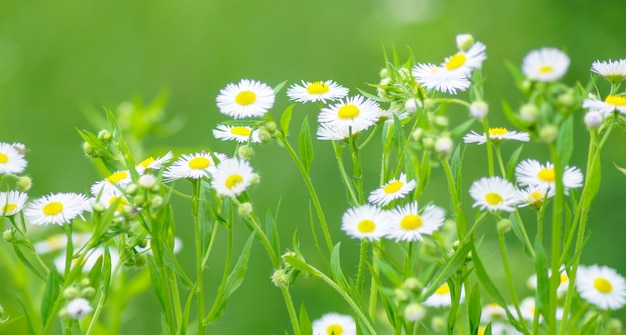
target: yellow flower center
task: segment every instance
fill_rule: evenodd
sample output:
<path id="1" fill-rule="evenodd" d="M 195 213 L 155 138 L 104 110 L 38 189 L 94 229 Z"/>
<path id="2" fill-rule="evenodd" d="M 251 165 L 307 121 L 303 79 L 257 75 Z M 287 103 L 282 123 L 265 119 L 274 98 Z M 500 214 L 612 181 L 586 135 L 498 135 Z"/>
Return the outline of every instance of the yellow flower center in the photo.
<path id="1" fill-rule="evenodd" d="M 360 221 L 357 226 L 357 228 L 360 232 L 365 233 L 369 233 L 375 230 L 376 224 L 371 220 L 366 219 L 361 221 Z"/>
<path id="2" fill-rule="evenodd" d="M 326 83 L 318 81 L 312 83 L 308 85 L 306 89 L 309 94 L 321 94 L 326 93 L 329 91 L 329 87 Z"/>
<path id="3" fill-rule="evenodd" d="M 606 103 L 609 104 L 616 106 L 626 106 L 626 97 L 622 96 L 608 95 L 605 100 Z"/>
<path id="4" fill-rule="evenodd" d="M 600 277 L 599 277 L 594 280 L 594 286 L 599 292 L 604 293 L 610 293 L 612 290 L 612 285 L 607 279 Z"/>
<path id="5" fill-rule="evenodd" d="M 7 163 L 9 160 L 8 156 L 2 153 L 0 153 L 0 163 Z"/>
<path id="6" fill-rule="evenodd" d="M 555 172 L 553 168 L 545 168 L 541 169 L 537 175 L 537 176 L 541 181 L 548 182 L 554 182 L 555 178 Z"/>
<path id="7" fill-rule="evenodd" d="M 489 128 L 489 132 L 488 130 L 490 136 L 500 136 L 504 135 L 509 131 L 505 128 L 501 127 L 498 127 L 494 128 Z"/>
<path id="8" fill-rule="evenodd" d="M 450 290 L 450 288 L 448 284 L 447 283 L 443 283 L 435 292 L 435 294 L 440 295 L 442 295 L 449 294 Z"/>
<path id="9" fill-rule="evenodd" d="M 402 188 L 403 184 L 401 181 L 395 181 L 388 184 L 388 185 L 384 187 L 383 191 L 387 194 L 392 194 L 396 192 Z"/>
<path id="10" fill-rule="evenodd" d="M 466 57 L 464 53 L 460 52 L 454 55 L 447 60 L 445 64 L 446 68 L 449 70 L 457 69 L 458 68 L 465 64 L 466 60 Z"/>
<path id="11" fill-rule="evenodd" d="M 146 168 L 151 164 L 155 162 L 155 159 L 153 157 L 149 157 L 139 163 L 139 166 Z"/>
<path id="12" fill-rule="evenodd" d="M 329 326 L 328 326 L 326 331 L 328 335 L 342 335 L 344 332 L 343 328 L 341 325 L 337 324 L 333 324 Z"/>
<path id="13" fill-rule="evenodd" d="M 494 206 L 500 204 L 503 200 L 502 196 L 500 194 L 492 192 L 485 194 L 485 199 L 487 203 Z"/>
<path id="14" fill-rule="evenodd" d="M 543 193 L 536 191 L 535 191 L 530 194 L 531 201 L 532 199 L 535 202 L 539 202 L 543 200 Z"/>
<path id="15" fill-rule="evenodd" d="M 117 201 L 116 211 L 119 212 L 121 211 L 124 205 L 128 204 L 128 202 L 125 198 L 118 196 L 113 196 L 109 201 L 109 206 L 111 206 L 115 204 Z"/>
<path id="16" fill-rule="evenodd" d="M 226 187 L 230 190 L 243 181 L 243 177 L 237 174 L 233 174 L 228 177 L 225 182 Z"/>
<path id="17" fill-rule="evenodd" d="M 339 108 L 338 113 L 338 117 L 342 119 L 352 119 L 358 116 L 360 112 L 358 107 L 354 105 L 349 104 L 343 106 Z"/>
<path id="18" fill-rule="evenodd" d="M 405 216 L 401 221 L 401 227 L 405 230 L 414 230 L 422 226 L 423 222 L 420 216 L 418 215 L 408 214 L 410 215 Z"/>
<path id="19" fill-rule="evenodd" d="M 60 202 L 50 202 L 43 207 L 43 213 L 46 215 L 51 216 L 56 215 L 62 212 L 63 208 L 63 204 Z"/>
<path id="20" fill-rule="evenodd" d="M 189 169 L 190 168 L 195 170 L 200 169 L 204 169 L 208 168 L 211 164 L 211 162 L 208 158 L 204 157 L 196 157 L 192 159 L 188 162 Z"/>
<path id="21" fill-rule="evenodd" d="M 123 180 L 128 177 L 128 173 L 125 171 L 118 171 L 107 177 L 107 181 L 108 181 L 115 184 Z"/>
<path id="22" fill-rule="evenodd" d="M 66 242 L 65 235 L 64 235 L 58 234 L 60 235 L 55 235 L 46 239 L 45 241 L 46 241 L 48 245 L 51 250 L 57 250 L 61 248 L 61 247 L 65 247 Z"/>
<path id="23" fill-rule="evenodd" d="M 549 73 L 553 71 L 554 70 L 552 66 L 548 65 L 543 65 L 545 66 L 540 67 L 538 71 L 540 72 L 538 73 Z"/>
<path id="24" fill-rule="evenodd" d="M 230 129 L 231 134 L 239 136 L 244 136 L 249 137 L 251 133 L 251 131 L 249 128 L 241 126 L 236 126 Z"/>
<path id="25" fill-rule="evenodd" d="M 12 211 L 16 209 L 17 207 L 17 205 L 15 204 L 8 204 L 0 208 L 0 209 L 2 212 L 7 213 Z"/>
<path id="26" fill-rule="evenodd" d="M 254 92 L 250 91 L 240 91 L 235 98 L 236 103 L 240 105 L 248 105 L 254 103 L 256 99 L 256 95 Z"/>
<path id="27" fill-rule="evenodd" d="M 560 275 L 560 284 L 562 284 L 568 282 L 569 279 L 566 273 Z"/>

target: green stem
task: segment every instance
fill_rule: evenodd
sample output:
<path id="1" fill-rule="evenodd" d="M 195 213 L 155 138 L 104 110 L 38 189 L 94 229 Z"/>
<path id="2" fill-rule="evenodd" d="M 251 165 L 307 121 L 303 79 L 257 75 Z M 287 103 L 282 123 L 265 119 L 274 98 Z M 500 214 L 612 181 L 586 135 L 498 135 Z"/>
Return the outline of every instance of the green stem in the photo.
<path id="1" fill-rule="evenodd" d="M 494 144 L 496 156 L 502 177 L 506 179 L 507 178 L 506 173 L 506 169 L 505 169 L 501 153 L 500 146 L 499 144 Z"/>
<path id="2" fill-rule="evenodd" d="M 222 303 L 225 293 L 225 288 L 226 282 L 228 278 L 232 257 L 233 245 L 233 229 L 232 225 L 228 230 L 227 245 L 226 256 L 223 273 L 219 287 L 223 289 L 218 290 L 217 295 L 211 308 L 208 314 L 204 319 L 203 323 L 208 325 L 213 319 L 217 313 L 218 309 Z M 233 222 L 232 212 L 233 214 L 232 207 L 230 212 L 231 216 L 229 222 Z"/>
<path id="3" fill-rule="evenodd" d="M 461 204 L 459 196 L 457 193 L 457 191 L 451 168 L 447 160 L 441 160 L 447 181 L 451 201 L 455 216 L 456 225 L 457 231 L 458 236 L 461 241 L 464 238 L 467 227 L 467 223 L 463 212 L 461 208 Z"/>
<path id="4" fill-rule="evenodd" d="M 535 257 L 535 253 L 533 245 L 530 240 L 528 236 L 521 216 L 518 210 L 516 210 L 515 213 L 516 218 L 519 224 L 520 225 L 518 225 L 522 234 L 526 247 L 530 253 L 532 259 L 536 258 Z"/>
<path id="5" fill-rule="evenodd" d="M 205 329 L 203 320 L 204 316 L 204 294 L 203 271 L 203 262 L 202 239 L 199 214 L 200 202 L 201 180 L 194 180 L 192 183 L 192 212 L 194 229 L 195 241 L 196 265 L 196 269 L 197 279 L 195 287 L 196 287 L 198 316 L 197 327 L 198 327 L 197 332 L 198 335 L 204 334 Z"/>
<path id="6" fill-rule="evenodd" d="M 283 295 L 288 312 L 292 326 L 295 335 L 301 335 L 301 331 L 298 318 L 292 298 L 288 287 L 281 287 L 281 291 Z"/>
<path id="7" fill-rule="evenodd" d="M 494 176 L 494 172 L 493 155 L 491 143 L 492 143 L 491 139 L 489 135 L 489 127 L 488 123 L 487 118 L 483 118 L 482 120 L 485 133 L 486 141 L 486 145 L 485 145 L 487 152 L 488 167 L 489 173 L 489 177 Z"/>
<path id="8" fill-rule="evenodd" d="M 355 191 L 350 178 L 347 173 L 343 162 L 342 151 L 337 143 L 338 142 L 333 141 L 333 147 L 340 172 L 340 175 L 345 186 L 351 201 L 353 205 L 358 205 L 360 202 L 357 195 L 357 192 Z"/>
<path id="9" fill-rule="evenodd" d="M 377 241 L 372 249 L 372 261 L 371 280 L 370 285 L 369 310 L 369 316 L 372 320 L 375 318 L 378 289 L 377 282 L 374 278 L 378 278 L 379 272 L 379 265 L 378 263 L 381 257 L 382 241 Z"/>
<path id="10" fill-rule="evenodd" d="M 557 333 L 556 324 L 557 294 L 557 289 L 560 283 L 560 261 L 562 242 L 561 226 L 563 222 L 564 199 L 563 168 L 560 155 L 558 153 L 554 144 L 550 144 L 550 151 L 554 166 L 555 178 L 555 193 L 553 207 L 551 253 L 551 274 L 549 280 L 549 308 L 546 316 L 548 327 L 548 333 L 553 334 Z"/>
<path id="11" fill-rule="evenodd" d="M 363 185 L 363 181 L 362 168 L 360 160 L 360 151 L 358 146 L 355 141 L 355 137 L 350 135 L 349 140 L 350 150 L 352 159 L 353 167 L 353 174 L 356 179 L 357 185 L 357 193 L 359 201 L 358 204 L 362 204 L 365 202 L 364 198 Z"/>
<path id="12" fill-rule="evenodd" d="M 365 264 L 367 261 L 367 256 L 368 244 L 367 240 L 363 239 L 365 240 L 361 240 L 360 247 L 360 252 L 358 268 L 357 273 L 357 291 L 361 291 L 363 285 L 365 269 Z"/>
<path id="13" fill-rule="evenodd" d="M 519 305 L 519 300 L 516 293 L 512 276 L 510 268 L 504 235 L 502 231 L 498 230 L 498 237 L 500 248 L 501 255 L 506 278 L 508 288 L 510 292 L 511 298 L 519 319 L 524 327 L 526 333 L 526 322 L 522 315 Z"/>

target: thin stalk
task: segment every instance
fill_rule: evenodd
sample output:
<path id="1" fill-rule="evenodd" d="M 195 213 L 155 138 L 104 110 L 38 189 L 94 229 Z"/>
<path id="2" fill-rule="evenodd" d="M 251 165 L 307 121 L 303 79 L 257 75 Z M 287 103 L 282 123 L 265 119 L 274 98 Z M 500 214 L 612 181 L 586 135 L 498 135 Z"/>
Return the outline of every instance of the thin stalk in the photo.
<path id="1" fill-rule="evenodd" d="M 485 131 L 486 143 L 485 147 L 487 151 L 487 156 L 489 175 L 490 177 L 494 176 L 494 170 L 493 155 L 491 143 L 492 143 L 491 139 L 489 135 L 489 127 L 488 123 L 487 118 L 482 118 L 484 130 Z"/>
<path id="2" fill-rule="evenodd" d="M 535 257 L 535 253 L 533 245 L 530 240 L 528 236 L 525 228 L 520 214 L 518 210 L 515 210 L 515 215 L 519 224 L 519 225 L 521 231 L 524 242 L 530 253 L 532 258 L 534 259 Z"/>
<path id="3" fill-rule="evenodd" d="M 365 265 L 367 261 L 367 256 L 368 244 L 367 240 L 363 239 L 360 244 L 360 252 L 358 268 L 357 273 L 357 291 L 361 291 L 363 284 L 364 281 Z"/>
<path id="4" fill-rule="evenodd" d="M 378 291 L 377 280 L 374 278 L 378 278 L 379 272 L 379 268 L 378 261 L 380 260 L 381 256 L 382 241 L 377 241 L 372 249 L 372 261 L 371 280 L 370 284 L 369 309 L 369 317 L 373 320 L 375 317 Z"/>
<path id="5" fill-rule="evenodd" d="M 563 222 L 564 198 L 563 169 L 560 155 L 558 153 L 554 144 L 550 144 L 550 151 L 554 166 L 555 178 L 555 193 L 553 205 L 551 253 L 551 274 L 549 280 L 549 304 L 548 312 L 546 316 L 548 327 L 548 334 L 557 334 L 556 320 L 557 298 L 557 289 L 560 283 L 560 276 L 559 272 L 560 268 L 561 245 L 562 239 L 561 226 Z"/>
<path id="6" fill-rule="evenodd" d="M 199 217 L 201 181 L 195 179 L 192 183 L 192 212 L 194 229 L 195 241 L 196 263 L 197 280 L 195 285 L 197 294 L 198 324 L 197 334 L 204 334 L 204 328 L 205 330 L 203 319 L 205 314 L 204 307 L 204 294 L 203 271 L 203 262 L 202 239 L 200 227 L 201 222 Z"/>
<path id="7" fill-rule="evenodd" d="M 502 177 L 506 179 L 507 178 L 506 173 L 506 169 L 505 169 L 501 153 L 500 146 L 499 144 L 495 144 L 494 142 L 495 151 L 497 160 L 500 170 Z"/>
<path id="8" fill-rule="evenodd" d="M 203 321 L 204 324 L 208 324 L 213 318 L 216 313 L 218 308 L 221 304 L 225 294 L 225 290 L 224 288 L 229 274 L 229 270 L 231 265 L 233 246 L 233 231 L 232 226 L 228 230 L 226 257 L 222 276 L 220 284 L 221 289 L 218 292 L 215 299 L 213 304 L 207 316 Z M 233 222 L 232 212 L 233 212 L 231 207 L 230 216 L 230 222 Z"/>
<path id="9" fill-rule="evenodd" d="M 441 159 L 442 165 L 444 170 L 452 203 L 453 210 L 454 210 L 457 232 L 459 239 L 463 239 L 465 235 L 466 226 L 466 222 L 464 214 L 461 208 L 461 204 L 452 173 L 451 168 L 447 160 Z"/>
<path id="10" fill-rule="evenodd" d="M 512 301 L 518 317 L 521 321 L 523 328 L 524 326 L 525 331 L 527 327 L 526 322 L 522 315 L 519 305 L 519 300 L 516 293 L 512 276 L 509 263 L 504 234 L 501 230 L 498 230 L 498 237 L 500 248 L 501 255 L 507 283 L 510 293 Z"/>
<path id="11" fill-rule="evenodd" d="M 365 202 L 364 198 L 363 185 L 363 181 L 362 168 L 360 158 L 360 151 L 358 146 L 354 140 L 356 138 L 350 135 L 349 140 L 350 151 L 353 165 L 353 174 L 356 179 L 357 186 L 358 204 L 362 204 Z"/>
<path id="12" fill-rule="evenodd" d="M 356 191 L 355 191 L 350 178 L 347 173 L 344 166 L 343 161 L 342 153 L 335 141 L 333 141 L 333 147 L 340 172 L 340 175 L 345 186 L 349 196 L 352 204 L 357 205 L 360 203 Z M 332 253 L 332 247 L 331 250 Z"/>
<path id="13" fill-rule="evenodd" d="M 213 229 L 211 235 L 210 239 L 209 244 L 203 258 L 203 268 L 207 266 L 210 256 L 211 252 L 213 248 L 214 242 L 216 239 L 217 232 L 219 225 L 219 221 L 215 220 Z"/>

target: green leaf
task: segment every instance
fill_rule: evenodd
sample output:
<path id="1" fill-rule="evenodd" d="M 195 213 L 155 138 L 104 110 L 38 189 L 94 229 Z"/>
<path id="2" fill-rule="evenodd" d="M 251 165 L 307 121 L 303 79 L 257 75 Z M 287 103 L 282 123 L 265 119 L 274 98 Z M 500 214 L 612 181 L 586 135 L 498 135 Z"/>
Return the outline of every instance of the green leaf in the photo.
<path id="1" fill-rule="evenodd" d="M 457 249 L 452 257 L 446 261 L 442 267 L 437 271 L 430 281 L 430 286 L 422 293 L 422 297 L 427 297 L 433 294 L 435 290 L 445 282 L 446 282 L 449 277 L 457 271 L 459 267 L 465 264 L 468 254 L 470 250 L 473 246 L 473 242 L 467 242 L 469 243 L 464 243 Z"/>
<path id="2" fill-rule="evenodd" d="M 148 267 L 150 271 L 152 284 L 153 287 L 158 300 L 162 307 L 163 311 L 167 310 L 167 300 L 165 296 L 167 293 L 165 286 L 160 275 L 159 267 L 155 261 L 153 256 L 148 256 Z"/>
<path id="3" fill-rule="evenodd" d="M 277 223 L 277 219 L 269 211 L 266 215 L 265 226 L 265 233 L 269 241 L 272 248 L 276 254 L 279 254 L 281 249 L 280 246 L 280 239 L 278 234 Z M 276 216 L 278 216 L 279 209 L 282 198 L 279 198 L 276 211 Z"/>
<path id="4" fill-rule="evenodd" d="M 283 81 L 274 87 L 273 90 L 275 95 L 278 95 L 285 85 L 286 85 L 287 81 Z"/>
<path id="5" fill-rule="evenodd" d="M 303 302 L 300 307 L 299 322 L 301 333 L 301 335 L 313 335 L 312 332 L 312 325 L 304 304 Z"/>
<path id="6" fill-rule="evenodd" d="M 581 199 L 581 204 L 583 208 L 589 208 L 591 204 L 598 192 L 600 187 L 601 179 L 601 161 L 599 158 L 599 154 L 592 159 L 592 163 L 590 167 L 589 171 L 587 171 L 587 177 L 586 184 L 584 188 L 585 191 Z"/>
<path id="7" fill-rule="evenodd" d="M 340 257 L 340 249 L 341 241 L 334 246 L 331 255 L 330 260 L 330 264 L 331 278 L 343 289 L 347 291 L 348 289 L 348 285 L 345 277 L 341 268 Z"/>
<path id="8" fill-rule="evenodd" d="M 583 325 L 581 330 L 580 335 L 593 335 L 598 334 L 598 321 L 597 323 L 599 316 L 600 318 L 600 314 L 595 314 L 586 321 Z"/>
<path id="9" fill-rule="evenodd" d="M 303 121 L 301 126 L 298 143 L 299 151 L 304 167 L 307 173 L 309 173 L 311 164 L 313 160 L 314 154 L 311 136 L 311 133 L 308 120 L 308 116 L 306 116 Z"/>
<path id="10" fill-rule="evenodd" d="M 29 312 L 23 302 L 19 299 L 18 298 L 18 302 L 24 312 L 24 315 L 26 319 L 26 324 L 27 334 L 30 335 L 35 335 L 35 333 L 33 325 L 33 320 L 32 320 Z M 19 317 L 15 317 L 13 318 L 7 322 L 2 323 L 3 327 L 9 325 L 12 321 L 19 320 Z"/>
<path id="11" fill-rule="evenodd" d="M 574 140 L 573 117 L 569 117 L 561 123 L 559 129 L 559 133 L 556 145 L 557 152 L 560 156 L 560 160 L 562 164 L 562 166 L 566 166 L 571 158 L 573 150 Z"/>
<path id="12" fill-rule="evenodd" d="M 288 136 L 289 130 L 289 126 L 291 121 L 293 109 L 295 105 L 291 104 L 293 105 L 288 106 L 283 112 L 280 119 L 280 128 L 285 138 Z"/>
<path id="13" fill-rule="evenodd" d="M 45 324 L 50 317 L 54 318 L 56 312 L 54 309 L 55 304 L 60 294 L 61 286 L 63 283 L 63 277 L 59 273 L 54 266 L 51 266 L 46 284 L 45 290 L 42 298 L 41 307 L 41 315 L 43 324 Z"/>
<path id="14" fill-rule="evenodd" d="M 475 118 L 470 118 L 470 119 L 464 122 L 456 127 L 450 131 L 450 136 L 453 138 L 457 138 L 464 134 L 466 134 L 476 120 Z"/>
<path id="15" fill-rule="evenodd" d="M 26 256 L 21 250 L 19 246 L 19 241 L 13 242 L 13 247 L 16 254 L 23 264 L 42 280 L 46 280 L 46 276 L 50 274 L 45 273 L 42 269 L 37 268 Z M 34 253 L 31 245 L 25 244 L 30 255 Z"/>
<path id="16" fill-rule="evenodd" d="M 477 283 L 472 286 L 471 293 L 470 297 L 468 301 L 468 313 L 470 325 L 470 334 L 477 334 L 480 324 L 482 308 L 481 300 L 480 295 L 480 289 Z"/>
<path id="17" fill-rule="evenodd" d="M 535 252 L 536 256 L 535 263 L 537 281 L 536 298 L 535 298 L 537 310 L 545 316 L 549 305 L 549 287 L 550 287 L 548 275 L 548 265 L 545 252 L 542 244 L 540 239 L 536 237 L 535 242 Z"/>
<path id="18" fill-rule="evenodd" d="M 505 116 L 508 121 L 515 127 L 521 130 L 528 130 L 528 127 L 524 122 L 510 106 L 507 102 L 503 100 L 502 103 L 502 109 Z"/>

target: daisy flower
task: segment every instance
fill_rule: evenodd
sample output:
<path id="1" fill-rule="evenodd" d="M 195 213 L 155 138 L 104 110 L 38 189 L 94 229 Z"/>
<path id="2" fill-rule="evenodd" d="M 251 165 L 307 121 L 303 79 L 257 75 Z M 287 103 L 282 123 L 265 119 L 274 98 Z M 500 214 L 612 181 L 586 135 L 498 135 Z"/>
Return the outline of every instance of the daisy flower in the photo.
<path id="1" fill-rule="evenodd" d="M 215 169 L 211 171 L 211 175 L 212 179 L 211 184 L 212 188 L 221 196 L 236 197 L 247 189 L 251 184 L 254 174 L 249 162 L 245 160 L 240 160 L 236 158 L 232 158 L 220 162 Z"/>
<path id="2" fill-rule="evenodd" d="M 413 202 L 401 207 L 395 208 L 389 212 L 389 220 L 390 224 L 387 231 L 386 237 L 398 241 L 419 241 L 423 240 L 423 235 L 430 235 L 440 227 L 443 223 L 445 216 L 444 210 L 436 206 L 432 205 L 427 206 L 420 215 L 418 212 L 418 202 Z"/>
<path id="3" fill-rule="evenodd" d="M 530 206 L 535 209 L 539 209 L 546 199 L 554 195 L 554 191 L 548 185 L 544 184 L 542 185 L 529 185 L 527 189 L 521 190 L 517 190 L 518 203 L 518 207 L 523 207 Z"/>
<path id="4" fill-rule="evenodd" d="M 338 84 L 331 80 L 322 81 L 308 82 L 302 81 L 302 85 L 294 84 L 288 89 L 287 94 L 290 100 L 303 103 L 320 101 L 324 103 L 328 100 L 333 101 L 341 99 L 348 95 L 348 89 Z"/>
<path id="5" fill-rule="evenodd" d="M 543 82 L 551 82 L 560 79 L 567 72 L 570 62 L 569 57 L 561 51 L 555 48 L 546 48 L 548 47 L 534 50 L 527 54 L 523 60 L 522 69 L 525 76 L 533 80 Z"/>
<path id="6" fill-rule="evenodd" d="M 596 73 L 604 77 L 609 81 L 613 83 L 617 83 L 623 80 L 626 76 L 626 59 L 621 59 L 614 61 L 600 61 L 598 60 L 592 63 L 591 71 Z"/>
<path id="7" fill-rule="evenodd" d="M 40 225 L 55 224 L 62 225 L 67 223 L 71 223 L 74 218 L 82 214 L 85 205 L 88 201 L 84 195 L 75 193 L 53 193 L 39 198 L 30 203 L 24 210 L 25 220 L 31 224 Z"/>
<path id="8" fill-rule="evenodd" d="M 548 186 L 552 190 L 554 189 L 555 173 L 553 163 L 548 162 L 544 165 L 540 164 L 537 160 L 532 159 L 528 159 L 519 163 L 515 170 L 517 182 L 521 185 L 533 185 L 537 186 L 542 185 Z M 582 172 L 578 168 L 567 166 L 563 174 L 563 183 L 566 191 L 571 188 L 577 188 L 582 186 L 583 178 Z"/>
<path id="9" fill-rule="evenodd" d="M 353 318 L 348 315 L 344 315 L 336 313 L 327 313 L 320 318 L 312 322 L 312 335 L 356 335 L 356 324 Z"/>
<path id="10" fill-rule="evenodd" d="M 414 190 L 416 186 L 415 180 L 411 180 L 407 182 L 407 178 L 405 173 L 401 173 L 399 178 L 390 180 L 386 184 L 379 188 L 375 190 L 369 195 L 368 200 L 370 202 L 382 206 L 386 206 L 392 201 L 401 198 L 405 197 L 408 193 Z"/>
<path id="11" fill-rule="evenodd" d="M 92 195 L 97 196 L 104 191 L 119 190 L 120 188 L 124 188 L 130 184 L 132 180 L 130 172 L 127 169 L 122 171 L 118 171 L 110 175 L 103 180 L 97 182 L 91 186 L 90 191 Z"/>
<path id="12" fill-rule="evenodd" d="M 453 55 L 454 56 L 447 57 L 442 65 L 446 70 L 464 73 L 466 77 L 470 75 L 473 70 L 481 67 L 483 62 L 486 58 L 486 46 L 480 42 L 474 42 L 467 51 L 460 51 Z"/>
<path id="13" fill-rule="evenodd" d="M 354 135 L 358 133 L 358 131 L 355 131 L 349 128 L 336 126 L 336 125 L 327 123 L 325 124 L 320 124 L 317 130 L 317 138 L 320 140 L 333 140 L 338 141 L 343 140 L 347 138 L 351 135 Z"/>
<path id="14" fill-rule="evenodd" d="M 592 265 L 588 267 L 583 266 L 579 266 L 576 278 L 576 286 L 581 298 L 603 310 L 614 310 L 622 308 L 626 303 L 626 280 L 613 269 L 605 266 Z"/>
<path id="15" fill-rule="evenodd" d="M 426 89 L 434 89 L 440 92 L 445 93 L 456 94 L 456 90 L 463 91 L 470 87 L 470 82 L 464 72 L 460 71 L 450 71 L 444 67 L 431 64 L 420 63 L 413 68 L 412 73 L 416 81 L 422 85 Z"/>
<path id="16" fill-rule="evenodd" d="M 74 299 L 69 302 L 65 308 L 69 316 L 74 319 L 81 319 L 93 311 L 93 309 L 90 304 L 88 300 L 79 297 Z"/>
<path id="17" fill-rule="evenodd" d="M 526 320 L 531 321 L 534 319 L 534 315 L 536 308 L 535 298 L 533 297 L 525 297 L 520 303 L 520 310 L 522 317 Z"/>
<path id="18" fill-rule="evenodd" d="M 583 101 L 582 107 L 588 109 L 593 110 L 597 110 L 606 117 L 608 116 L 616 110 L 622 114 L 626 116 L 626 96 L 612 95 L 608 95 L 604 101 L 600 100 L 596 98 L 588 98 Z"/>
<path id="19" fill-rule="evenodd" d="M 394 114 L 400 120 L 404 120 L 409 118 L 410 117 L 409 112 L 405 111 L 401 111 L 397 109 L 393 108 L 394 109 L 380 109 L 379 114 L 379 119 L 385 120 L 384 122 L 388 124 L 393 124 L 394 122 Z"/>
<path id="20" fill-rule="evenodd" d="M 96 198 L 92 199 L 92 206 L 97 203 L 103 205 L 107 209 L 111 207 L 111 206 L 115 206 L 114 214 L 120 214 L 122 210 L 125 205 L 130 205 L 130 203 L 121 191 L 117 189 L 105 189 Z"/>
<path id="21" fill-rule="evenodd" d="M 153 158 L 154 157 L 149 157 L 145 159 L 136 165 L 136 169 L 139 174 L 144 174 L 144 172 L 151 170 L 157 170 L 161 168 L 165 164 L 169 162 L 173 157 L 172 151 L 166 153 L 163 157 Z"/>
<path id="22" fill-rule="evenodd" d="M 344 129 L 351 128 L 353 133 L 357 133 L 370 127 L 378 120 L 380 108 L 378 104 L 372 100 L 363 98 L 365 97 L 358 95 L 353 97 L 347 98 L 343 101 L 337 104 L 322 109 L 318 116 L 318 123 L 327 123 L 343 131 Z"/>
<path id="23" fill-rule="evenodd" d="M 373 205 L 367 204 L 357 207 L 348 209 L 342 216 L 342 224 L 341 228 L 345 233 L 351 237 L 359 239 L 367 239 L 371 241 L 378 240 L 385 235 L 385 227 L 388 223 L 386 212 Z"/>
<path id="24" fill-rule="evenodd" d="M 239 83 L 235 84 L 231 83 L 221 90 L 216 99 L 218 107 L 221 113 L 236 119 L 263 116 L 274 105 L 275 95 L 273 89 L 264 83 L 252 80 L 242 79 Z"/>
<path id="25" fill-rule="evenodd" d="M 557 295 L 561 296 L 567 293 L 569 282 L 569 278 L 566 271 L 564 267 L 561 267 L 560 272 L 560 282 L 557 288 Z M 531 289 L 537 291 L 537 275 L 533 274 L 528 278 L 527 282 L 527 286 Z M 551 274 L 551 270 L 548 270 L 548 279 Z"/>
<path id="26" fill-rule="evenodd" d="M 522 335 L 524 334 L 520 332 L 511 325 L 504 323 L 492 323 L 491 326 L 491 334 L 494 335 Z M 486 330 L 486 327 L 481 325 L 478 329 L 478 335 L 484 335 Z"/>
<path id="27" fill-rule="evenodd" d="M 0 216 L 11 216 L 16 214 L 21 211 L 24 207 L 25 203 L 28 198 L 27 194 L 19 191 L 12 190 L 8 192 L 0 192 Z"/>
<path id="28" fill-rule="evenodd" d="M 506 322 L 507 320 L 506 309 L 496 303 L 492 303 L 487 305 L 482 308 L 481 317 L 481 323 L 487 323 L 491 322 L 496 323 Z"/>
<path id="29" fill-rule="evenodd" d="M 447 282 L 439 286 L 432 295 L 427 298 L 423 303 L 425 305 L 431 307 L 447 307 L 451 306 L 452 299 L 451 298 L 451 291 L 449 286 Z M 463 287 L 460 288 L 461 296 L 460 298 L 462 302 L 464 299 L 464 292 Z"/>
<path id="30" fill-rule="evenodd" d="M 184 178 L 199 179 L 209 175 L 210 172 L 215 169 L 216 162 L 215 164 L 213 157 L 216 157 L 220 162 L 229 158 L 225 155 L 220 153 L 216 153 L 200 152 L 201 153 L 189 154 L 184 154 L 164 171 L 163 176 L 166 182 Z"/>
<path id="31" fill-rule="evenodd" d="M 254 130 L 252 127 L 246 126 L 233 126 L 218 124 L 216 129 L 212 131 L 215 138 L 220 139 L 225 141 L 230 140 L 234 140 L 240 143 L 247 143 L 249 140 L 253 143 L 257 143 L 261 142 L 258 132 L 258 130 Z"/>
<path id="32" fill-rule="evenodd" d="M 0 174 L 18 174 L 23 172 L 27 166 L 27 162 L 24 157 L 23 151 L 18 150 L 14 144 L 0 143 Z"/>
<path id="33" fill-rule="evenodd" d="M 529 142 L 530 138 L 528 133 L 515 131 L 510 131 L 505 128 L 501 127 L 494 128 L 489 128 L 488 133 L 490 138 L 493 143 L 498 144 L 506 140 L 513 140 L 525 142 Z M 485 133 L 481 135 L 471 130 L 471 133 L 464 136 L 463 139 L 465 143 L 476 143 L 481 145 L 487 142 L 487 137 Z"/>
<path id="34" fill-rule="evenodd" d="M 503 210 L 501 211 L 512 212 L 517 201 L 517 195 L 515 187 L 507 180 L 497 176 L 493 177 L 485 177 L 478 180 L 473 183 L 469 191 L 471 196 L 475 201 L 472 207 L 480 207 L 481 210 L 496 211 Z"/>

